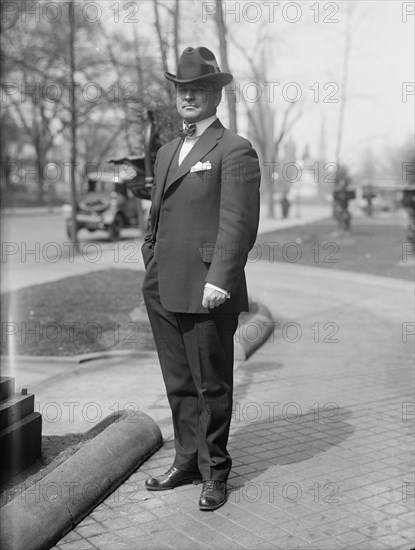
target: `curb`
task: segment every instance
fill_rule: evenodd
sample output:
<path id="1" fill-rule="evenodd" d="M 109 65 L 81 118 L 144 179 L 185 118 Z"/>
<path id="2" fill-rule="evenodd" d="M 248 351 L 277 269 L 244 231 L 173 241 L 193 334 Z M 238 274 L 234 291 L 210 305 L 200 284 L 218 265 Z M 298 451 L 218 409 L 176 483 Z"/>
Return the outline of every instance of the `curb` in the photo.
<path id="1" fill-rule="evenodd" d="M 29 488 L 0 510 L 2 528 L 0 543 L 2 550 L 47 550 L 56 543 L 120 485 L 150 456 L 162 446 L 163 442 L 159 427 L 152 418 L 143 413 L 133 413 L 124 410 L 108 427 L 35 485 Z M 108 418 L 102 422 L 111 422 Z"/>
<path id="2" fill-rule="evenodd" d="M 249 358 L 256 350 L 262 346 L 274 331 L 273 318 L 269 310 L 259 301 L 250 298 L 249 305 L 251 309 L 257 310 L 243 322 L 239 324 L 235 338 L 234 351 L 235 360 L 242 362 Z"/>
<path id="3" fill-rule="evenodd" d="M 84 354 L 80 354 L 73 357 L 73 359 L 77 364 L 81 364 L 98 359 L 114 358 L 126 356 L 127 357 L 141 357 L 145 350 L 125 350 L 122 349 L 118 350 L 108 350 L 88 353 Z"/>

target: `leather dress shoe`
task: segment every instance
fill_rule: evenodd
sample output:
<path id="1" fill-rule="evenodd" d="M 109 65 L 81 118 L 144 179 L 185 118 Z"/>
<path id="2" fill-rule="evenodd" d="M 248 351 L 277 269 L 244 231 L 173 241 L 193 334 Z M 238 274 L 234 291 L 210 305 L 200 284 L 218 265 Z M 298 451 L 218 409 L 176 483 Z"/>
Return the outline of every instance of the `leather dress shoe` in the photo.
<path id="1" fill-rule="evenodd" d="M 215 510 L 222 506 L 226 501 L 226 482 L 219 481 L 213 480 L 209 480 L 204 482 L 202 492 L 199 501 L 199 506 L 200 510 Z"/>
<path id="2" fill-rule="evenodd" d="M 165 474 L 159 477 L 151 477 L 146 480 L 145 485 L 147 490 L 154 491 L 159 491 L 171 489 L 182 485 L 189 484 L 197 480 L 201 480 L 201 474 L 197 471 L 184 471 L 172 466 Z"/>

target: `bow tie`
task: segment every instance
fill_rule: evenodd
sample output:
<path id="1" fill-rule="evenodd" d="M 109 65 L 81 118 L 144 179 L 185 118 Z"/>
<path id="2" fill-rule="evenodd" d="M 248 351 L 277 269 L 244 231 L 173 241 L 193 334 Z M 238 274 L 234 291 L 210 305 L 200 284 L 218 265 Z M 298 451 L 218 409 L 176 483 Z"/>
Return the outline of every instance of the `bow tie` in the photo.
<path id="1" fill-rule="evenodd" d="M 179 129 L 179 134 L 182 138 L 189 137 L 193 137 L 196 132 L 197 127 L 195 123 L 191 123 L 189 124 L 185 123 L 183 127 Z"/>

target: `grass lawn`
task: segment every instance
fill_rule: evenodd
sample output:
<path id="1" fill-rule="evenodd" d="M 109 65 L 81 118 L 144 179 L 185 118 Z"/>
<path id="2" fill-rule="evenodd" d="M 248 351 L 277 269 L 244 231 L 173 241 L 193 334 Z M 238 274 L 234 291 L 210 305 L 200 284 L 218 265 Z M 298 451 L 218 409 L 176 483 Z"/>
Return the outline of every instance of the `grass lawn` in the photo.
<path id="1" fill-rule="evenodd" d="M 414 276 L 413 247 L 406 241 L 405 232 L 406 221 L 399 218 L 358 218 L 352 220 L 351 233 L 344 233 L 338 230 L 336 222 L 330 219 L 315 223 L 285 229 L 261 235 L 258 239 L 256 245 L 249 255 L 249 261 L 288 262 L 303 265 L 312 265 L 332 269 L 337 269 L 412 280 Z"/>
<path id="2" fill-rule="evenodd" d="M 1 354 L 15 353 L 19 355 L 50 356 L 72 356 L 85 353 L 119 349 L 154 349 L 153 339 L 144 306 L 141 291 L 143 273 L 127 269 L 110 269 L 68 278 L 53 282 L 33 286 L 2 295 L 2 313 L 3 329 Z M 15 336 L 5 335 L 5 322 L 9 332 L 16 332 Z"/>

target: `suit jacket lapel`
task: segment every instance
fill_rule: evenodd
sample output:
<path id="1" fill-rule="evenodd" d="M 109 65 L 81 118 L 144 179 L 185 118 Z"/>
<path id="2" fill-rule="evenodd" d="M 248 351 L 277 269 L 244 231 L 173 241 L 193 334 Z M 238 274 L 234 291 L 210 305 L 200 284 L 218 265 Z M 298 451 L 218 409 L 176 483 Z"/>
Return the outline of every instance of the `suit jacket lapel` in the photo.
<path id="1" fill-rule="evenodd" d="M 217 142 L 223 135 L 224 128 L 218 119 L 209 127 L 208 127 L 185 158 L 174 175 L 164 186 L 164 193 L 166 193 L 173 183 L 174 183 L 190 171 L 191 167 L 205 156 L 210 151 L 216 146 Z M 171 159 L 169 165 L 171 164 Z"/>

